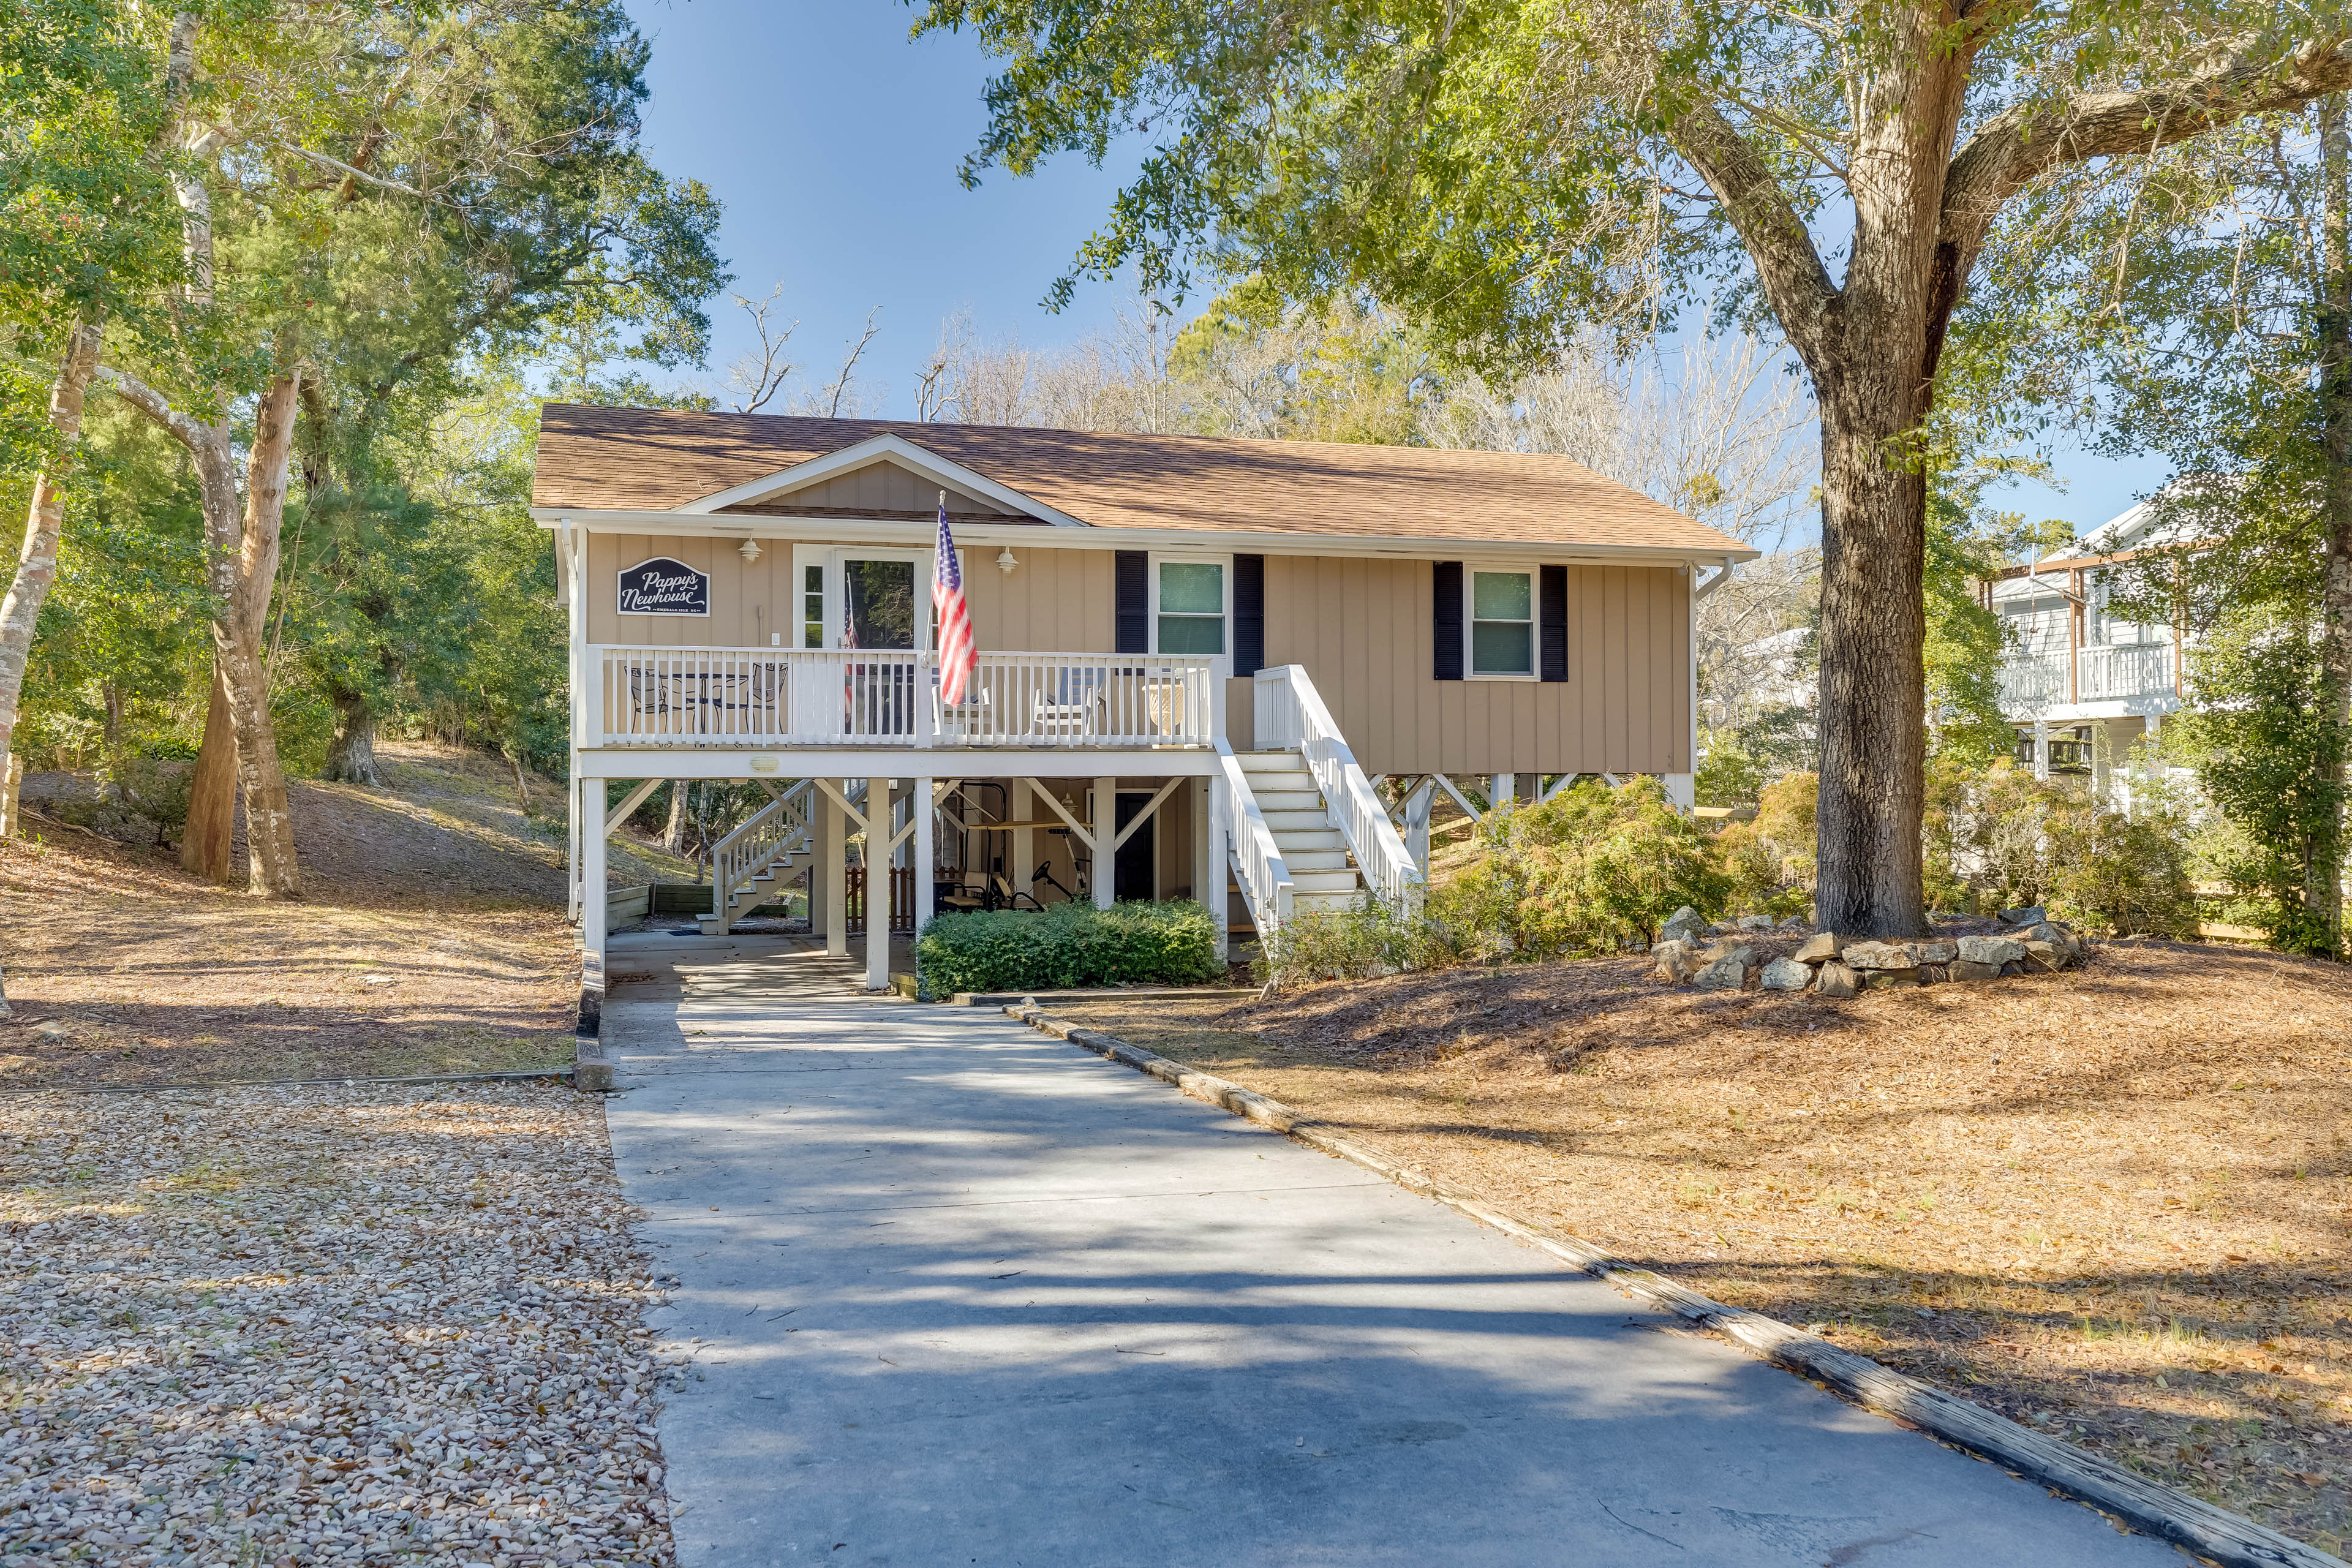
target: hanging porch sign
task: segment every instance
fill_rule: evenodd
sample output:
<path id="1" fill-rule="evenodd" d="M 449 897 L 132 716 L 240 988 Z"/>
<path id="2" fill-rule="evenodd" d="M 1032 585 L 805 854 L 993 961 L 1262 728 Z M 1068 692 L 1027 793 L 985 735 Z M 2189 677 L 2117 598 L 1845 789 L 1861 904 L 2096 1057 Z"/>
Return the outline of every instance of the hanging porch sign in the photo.
<path id="1" fill-rule="evenodd" d="M 709 616 L 710 576 L 674 559 L 656 557 L 625 570 L 619 575 L 618 609 L 624 615 L 657 615 Z"/>

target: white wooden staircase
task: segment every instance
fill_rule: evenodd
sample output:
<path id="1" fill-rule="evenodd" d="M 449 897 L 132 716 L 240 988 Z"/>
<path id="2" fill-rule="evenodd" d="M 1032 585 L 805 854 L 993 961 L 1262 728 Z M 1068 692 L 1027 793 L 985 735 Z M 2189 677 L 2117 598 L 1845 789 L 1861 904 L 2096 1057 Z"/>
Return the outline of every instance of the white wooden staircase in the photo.
<path id="1" fill-rule="evenodd" d="M 1332 819 L 1325 798 L 1300 750 L 1239 752 L 1235 756 L 1289 876 L 1294 909 L 1352 907 L 1361 900 L 1365 886 L 1343 834 Z"/>
<path id="2" fill-rule="evenodd" d="M 711 858 L 715 910 L 698 919 L 705 935 L 725 935 L 736 920 L 770 900 L 779 880 L 793 868 L 796 858 L 811 852 L 814 843 L 811 815 L 814 791 L 811 781 L 804 780 L 778 790 L 774 799 L 731 831 L 714 847 Z"/>
<path id="3" fill-rule="evenodd" d="M 1260 669 L 1254 678 L 1254 734 L 1259 750 L 1237 754 L 1219 740 L 1219 772 L 1211 778 L 1212 805 L 1234 876 L 1261 938 L 1271 938 L 1299 909 L 1346 909 L 1370 894 L 1400 912 L 1417 906 L 1424 879 L 1303 667 L 1294 665 Z"/>

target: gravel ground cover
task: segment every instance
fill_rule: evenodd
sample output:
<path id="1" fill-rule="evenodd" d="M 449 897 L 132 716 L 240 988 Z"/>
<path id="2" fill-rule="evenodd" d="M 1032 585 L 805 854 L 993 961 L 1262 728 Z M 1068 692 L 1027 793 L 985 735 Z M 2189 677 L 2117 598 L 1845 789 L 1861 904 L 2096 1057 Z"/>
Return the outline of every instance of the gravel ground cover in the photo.
<path id="1" fill-rule="evenodd" d="M 1943 984 L 1832 1003 L 1800 994 L 1677 991 L 1653 983 L 1644 959 L 1463 969 L 1328 985 L 1242 1005 L 1107 1002 L 1055 1011 L 1310 1110 L 1387 1153 L 1729 1303 L 1814 1327 L 1842 1343 L 2340 1554 L 2352 1532 L 2352 969 L 2263 953 L 2155 943 L 2104 945 L 2085 969 L 1983 985 Z"/>
<path id="2" fill-rule="evenodd" d="M 430 1089 L 349 1086 L 100 1094 L 37 1093 L 0 1098 L 0 1563 L 126 1564 L 663 1564 L 673 1558 L 653 1417 L 663 1378 L 682 1373 L 663 1361 L 641 1317 L 657 1289 L 629 1235 L 597 1100 L 541 1084 L 462 1084 Z"/>

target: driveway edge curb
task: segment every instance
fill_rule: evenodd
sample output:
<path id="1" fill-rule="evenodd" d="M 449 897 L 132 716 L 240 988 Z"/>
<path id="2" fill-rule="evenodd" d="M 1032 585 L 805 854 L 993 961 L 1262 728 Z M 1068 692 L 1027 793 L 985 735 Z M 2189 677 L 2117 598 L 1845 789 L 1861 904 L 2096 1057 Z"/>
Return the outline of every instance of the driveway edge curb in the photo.
<path id="1" fill-rule="evenodd" d="M 1005 1015 L 1171 1085 L 1186 1094 L 1268 1127 L 1534 1245 L 1575 1268 L 1724 1337 L 1762 1359 L 1816 1382 L 1871 1409 L 2124 1521 L 2134 1528 L 2229 1568 L 2349 1568 L 2344 1560 L 2148 1479 L 1780 1321 L 1714 1301 L 1651 1271 L 1627 1266 L 1591 1243 L 1507 1214 L 1464 1190 L 1409 1171 L 1280 1101 L 1102 1033 L 1053 1016 L 1036 1005 L 1005 1005 Z"/>

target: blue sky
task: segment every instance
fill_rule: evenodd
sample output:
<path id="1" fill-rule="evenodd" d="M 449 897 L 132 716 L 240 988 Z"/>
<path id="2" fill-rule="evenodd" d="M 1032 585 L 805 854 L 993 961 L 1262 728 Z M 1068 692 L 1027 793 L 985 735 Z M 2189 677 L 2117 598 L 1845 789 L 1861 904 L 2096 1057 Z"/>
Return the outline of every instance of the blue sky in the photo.
<path id="1" fill-rule="evenodd" d="M 879 332 L 860 370 L 887 386 L 882 414 L 911 417 L 914 372 L 948 315 L 963 309 L 986 341 L 1015 336 L 1034 348 L 1059 345 L 1107 323 L 1125 296 L 1116 285 L 1083 283 L 1070 310 L 1055 316 L 1039 303 L 1078 245 L 1098 226 L 1128 167 L 1095 170 L 1077 158 L 1060 159 L 1027 181 L 992 174 L 976 192 L 961 187 L 955 170 L 986 122 L 981 95 L 990 61 L 969 39 L 945 36 L 908 41 L 909 9 L 885 0 L 628 0 L 630 12 L 653 45 L 644 141 L 667 174 L 702 177 L 726 205 L 721 247 L 738 277 L 735 289 L 756 299 L 782 281 L 777 313 L 800 321 L 792 352 L 816 384 L 827 381 L 875 305 Z M 2165 476 L 2147 461 L 2116 462 L 2063 447 L 2052 453 L 2067 491 L 2023 485 L 1998 500 L 2034 519 L 2064 518 L 2081 533 L 2119 513 Z M 751 341 L 740 312 L 722 300 L 715 310 L 710 382 Z"/>
<path id="2" fill-rule="evenodd" d="M 987 58 L 968 39 L 942 36 L 909 43 L 910 11 L 887 0 L 629 0 L 629 10 L 653 46 L 644 142 L 666 174 L 702 177 L 725 204 L 721 247 L 738 278 L 734 289 L 757 300 L 781 280 L 780 315 L 801 321 L 792 348 L 816 383 L 827 382 L 875 305 L 879 333 L 861 365 L 888 385 L 887 415 L 912 416 L 913 373 L 950 313 L 969 309 L 977 332 L 991 342 L 1013 334 L 1033 347 L 1064 343 L 1108 321 L 1123 296 L 1115 286 L 1084 285 L 1071 308 L 1056 317 L 1038 302 L 1106 213 L 1123 170 L 1096 171 L 1076 158 L 1061 161 L 1029 181 L 993 175 L 976 192 L 959 184 L 956 166 L 983 129 Z M 714 309 L 713 375 L 750 344 L 741 312 L 723 299 Z"/>

